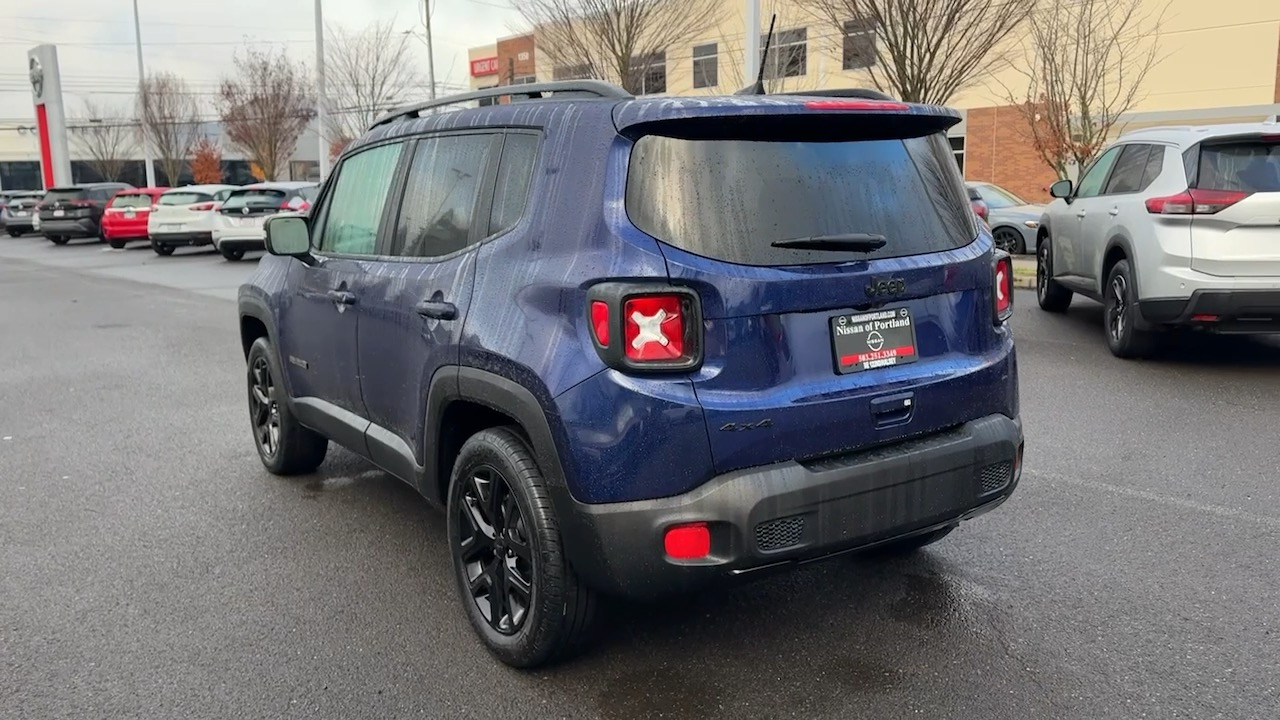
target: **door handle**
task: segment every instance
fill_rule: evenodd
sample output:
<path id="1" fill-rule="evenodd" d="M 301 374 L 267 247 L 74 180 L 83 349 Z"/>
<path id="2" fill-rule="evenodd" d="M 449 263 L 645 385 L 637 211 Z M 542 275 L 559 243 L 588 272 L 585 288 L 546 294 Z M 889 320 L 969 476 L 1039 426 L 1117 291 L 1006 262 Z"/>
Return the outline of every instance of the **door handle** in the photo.
<path id="1" fill-rule="evenodd" d="M 457 307 L 452 303 L 441 300 L 424 300 L 415 306 L 416 312 L 421 316 L 426 318 L 450 321 L 456 319 L 457 315 Z"/>
<path id="2" fill-rule="evenodd" d="M 1114 207 L 1109 210 L 1109 214 L 1112 216 L 1116 216 L 1120 213 L 1118 207 Z"/>
<path id="3" fill-rule="evenodd" d="M 355 305 L 357 299 L 355 294 L 349 291 L 341 290 L 331 290 L 326 295 L 335 302 L 344 305 Z"/>

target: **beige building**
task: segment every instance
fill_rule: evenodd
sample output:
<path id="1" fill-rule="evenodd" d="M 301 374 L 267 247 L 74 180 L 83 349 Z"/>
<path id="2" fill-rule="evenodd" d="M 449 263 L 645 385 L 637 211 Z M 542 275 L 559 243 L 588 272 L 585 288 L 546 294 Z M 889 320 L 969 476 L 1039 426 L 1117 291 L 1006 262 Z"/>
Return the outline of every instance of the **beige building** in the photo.
<path id="1" fill-rule="evenodd" d="M 1164 12 L 1159 32 L 1146 39 L 1157 46 L 1161 58 L 1145 80 L 1139 100 L 1122 121 L 1120 128 L 1170 124 L 1195 124 L 1261 119 L 1280 112 L 1280 2 L 1253 0 L 1147 0 L 1142 14 Z M 1016 68 L 1030 63 L 1021 57 L 1022 37 L 1011 41 L 1013 66 L 957 94 L 948 104 L 961 110 L 966 120 L 952 130 L 952 145 L 968 179 L 993 181 L 1033 200 L 1047 199 L 1046 187 L 1055 177 L 1030 149 L 1026 124 L 1007 98 L 1025 90 L 1026 79 Z M 850 21 L 842 29 L 813 17 L 791 0 L 760 0 L 764 31 L 772 14 L 778 15 L 768 68 L 771 91 L 870 86 L 867 64 L 874 61 L 874 35 L 867 26 Z M 745 86 L 742 60 L 746 4 L 741 0 L 723 0 L 721 20 L 686 47 L 670 48 L 644 79 L 644 94 L 692 95 L 729 93 Z M 549 81 L 573 75 L 572 69 L 552 67 L 537 51 L 532 35 L 501 38 L 493 44 L 469 50 L 471 88 L 480 88 L 515 82 Z"/>

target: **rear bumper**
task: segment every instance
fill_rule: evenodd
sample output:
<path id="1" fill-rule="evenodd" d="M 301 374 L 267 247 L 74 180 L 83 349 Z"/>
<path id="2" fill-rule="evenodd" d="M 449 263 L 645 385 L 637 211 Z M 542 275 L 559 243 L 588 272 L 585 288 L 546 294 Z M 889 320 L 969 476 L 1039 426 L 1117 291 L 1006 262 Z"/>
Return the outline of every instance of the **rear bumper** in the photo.
<path id="1" fill-rule="evenodd" d="M 989 511 L 1009 497 L 1019 482 L 1023 436 L 1020 420 L 993 414 L 944 432 L 852 454 L 803 463 L 791 461 L 722 475 L 683 495 L 660 499 L 595 505 L 576 502 L 562 489 L 556 499 L 563 534 L 576 571 L 588 584 L 605 593 L 644 599 L 682 593 L 761 570 L 815 560 L 959 522 Z M 698 560 L 673 560 L 664 553 L 664 532 L 669 525 L 705 521 L 711 532 L 711 555 Z"/>
<path id="2" fill-rule="evenodd" d="M 163 233 L 150 233 L 149 238 L 153 244 L 164 246 L 199 246 L 212 244 L 212 233 L 209 231 L 197 232 Z"/>
<path id="3" fill-rule="evenodd" d="M 102 234 L 105 239 L 123 240 L 126 239 L 148 239 L 147 227 L 145 223 L 136 224 L 116 223 L 110 223 L 104 222 L 102 226 Z"/>
<path id="4" fill-rule="evenodd" d="M 1280 289 L 1270 290 L 1196 290 L 1187 298 L 1165 298 L 1140 301 L 1139 306 L 1143 319 L 1150 323 L 1162 325 L 1184 325 L 1226 334 L 1263 334 L 1280 333 Z"/>
<path id="5" fill-rule="evenodd" d="M 94 237 L 99 233 L 99 225 L 91 218 L 69 219 L 60 219 L 40 219 L 40 231 L 46 236 Z"/>
<path id="6" fill-rule="evenodd" d="M 33 231 L 34 227 L 32 218 L 27 217 L 19 218 L 7 218 L 0 223 L 5 231 L 14 231 L 26 233 Z"/>

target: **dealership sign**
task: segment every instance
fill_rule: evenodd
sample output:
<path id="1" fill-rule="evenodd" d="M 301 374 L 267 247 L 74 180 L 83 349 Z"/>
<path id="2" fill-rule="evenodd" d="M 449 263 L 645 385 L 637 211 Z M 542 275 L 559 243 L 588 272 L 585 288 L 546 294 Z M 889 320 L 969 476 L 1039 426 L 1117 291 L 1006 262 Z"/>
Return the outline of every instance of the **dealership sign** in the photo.
<path id="1" fill-rule="evenodd" d="M 499 66 L 498 59 L 496 56 L 472 60 L 470 66 L 471 76 L 477 77 L 495 74 L 499 72 Z"/>

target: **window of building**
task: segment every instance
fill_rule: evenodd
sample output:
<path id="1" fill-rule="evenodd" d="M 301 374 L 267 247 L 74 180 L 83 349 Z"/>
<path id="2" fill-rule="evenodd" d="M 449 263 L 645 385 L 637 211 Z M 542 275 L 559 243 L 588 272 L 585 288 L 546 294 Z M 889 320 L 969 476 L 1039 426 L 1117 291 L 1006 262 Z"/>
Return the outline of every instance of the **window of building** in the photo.
<path id="1" fill-rule="evenodd" d="M 798 28 L 776 32 L 770 46 L 766 66 L 766 79 L 803 76 L 807 74 L 807 28 Z M 768 41 L 767 37 L 761 36 L 761 51 L 763 55 L 765 45 Z"/>
<path id="2" fill-rule="evenodd" d="M 952 152 L 962 176 L 964 169 L 965 141 L 965 136 L 953 136 L 948 138 Z"/>
<path id="3" fill-rule="evenodd" d="M 693 61 L 693 85 L 694 89 L 707 88 L 713 88 L 718 86 L 718 59 L 716 42 L 693 47 L 692 53 Z"/>
<path id="4" fill-rule="evenodd" d="M 407 257 L 436 257 L 449 254 L 465 248 L 469 242 L 479 190 L 493 145 L 493 136 L 487 133 L 423 138 L 418 143 L 410 169 L 391 251 L 392 255 Z"/>
<path id="5" fill-rule="evenodd" d="M 514 78 L 510 84 L 532 84 L 536 82 L 536 75 L 528 75 Z"/>
<path id="6" fill-rule="evenodd" d="M 567 66 L 556 66 L 553 70 L 553 80 L 558 81 L 581 79 L 587 79 L 592 77 L 591 68 L 589 64 L 579 64 Z"/>
<path id="7" fill-rule="evenodd" d="M 648 56 L 632 58 L 631 70 L 634 80 L 631 85 L 636 95 L 658 94 L 666 92 L 666 65 L 665 52 L 658 52 Z"/>
<path id="8" fill-rule="evenodd" d="M 843 40 L 842 67 L 845 71 L 872 67 L 876 61 L 876 37 L 874 21 L 867 19 L 848 20 L 843 25 L 844 33 Z"/>
<path id="9" fill-rule="evenodd" d="M 8 190 L 38 190 L 43 189 L 43 181 L 39 161 L 8 161 L 0 163 L 0 186 Z"/>

